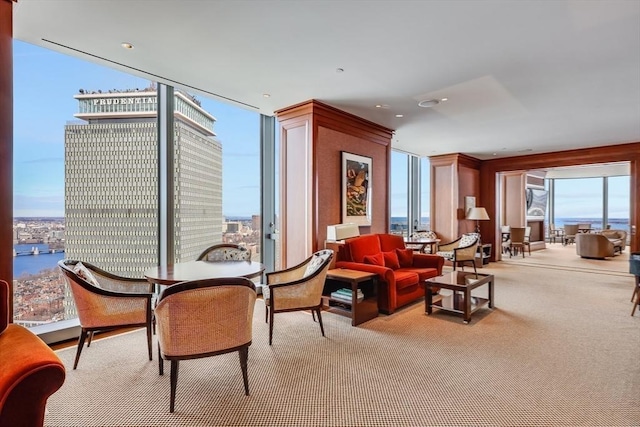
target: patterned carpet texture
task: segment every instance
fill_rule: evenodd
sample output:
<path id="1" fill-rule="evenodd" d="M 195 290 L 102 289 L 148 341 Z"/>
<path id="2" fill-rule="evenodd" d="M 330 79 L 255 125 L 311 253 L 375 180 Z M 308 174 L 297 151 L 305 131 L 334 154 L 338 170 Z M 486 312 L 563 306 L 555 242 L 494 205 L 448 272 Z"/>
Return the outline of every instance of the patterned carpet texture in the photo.
<path id="1" fill-rule="evenodd" d="M 496 276 L 495 308 L 478 311 L 467 326 L 457 316 L 441 312 L 426 317 L 422 300 L 389 316 L 382 316 L 353 328 L 348 318 L 328 311 L 323 314 L 326 337 L 321 336 L 319 325 L 305 312 L 282 313 L 275 316 L 273 346 L 268 346 L 268 326 L 264 321 L 264 304 L 258 299 L 254 317 L 253 343 L 249 351 L 249 396 L 244 395 L 238 353 L 181 362 L 175 413 L 169 413 L 169 363 L 165 363 L 165 376 L 158 376 L 157 353 L 151 363 L 147 358 L 144 330 L 93 341 L 91 347 L 84 349 L 77 371 L 71 370 L 75 347 L 57 351 L 68 369 L 65 385 L 49 399 L 45 426 L 66 426 L 511 426 L 640 426 L 640 316 L 630 317 L 633 276 L 624 273 L 606 274 L 504 262 L 492 263 L 480 271 Z M 478 288 L 478 296 L 487 290 Z"/>

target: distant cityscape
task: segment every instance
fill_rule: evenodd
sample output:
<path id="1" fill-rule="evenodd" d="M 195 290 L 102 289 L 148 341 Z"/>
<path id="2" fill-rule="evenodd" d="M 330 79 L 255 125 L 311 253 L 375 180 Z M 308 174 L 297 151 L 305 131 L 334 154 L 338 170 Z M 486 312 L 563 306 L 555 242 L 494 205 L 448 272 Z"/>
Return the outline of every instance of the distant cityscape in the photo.
<path id="1" fill-rule="evenodd" d="M 13 223 L 14 275 L 14 322 L 29 327 L 57 321 L 65 320 L 65 283 L 56 263 L 65 257 L 65 219 L 59 217 L 45 218 L 33 218 L 15 217 Z M 225 217 L 222 227 L 223 231 L 223 243 L 236 243 L 251 249 L 253 258 L 260 259 L 260 215 L 250 217 Z"/>

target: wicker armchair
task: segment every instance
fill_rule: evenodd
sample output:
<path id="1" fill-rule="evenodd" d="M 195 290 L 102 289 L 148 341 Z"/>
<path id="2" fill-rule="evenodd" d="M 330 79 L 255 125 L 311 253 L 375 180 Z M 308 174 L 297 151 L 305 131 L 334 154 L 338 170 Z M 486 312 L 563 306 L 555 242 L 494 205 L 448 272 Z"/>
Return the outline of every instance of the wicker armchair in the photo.
<path id="1" fill-rule="evenodd" d="M 439 245 L 439 249 L 436 255 L 439 255 L 452 262 L 454 272 L 459 263 L 464 271 L 464 263 L 470 262 L 473 267 L 475 272 L 477 273 L 475 262 L 475 258 L 479 241 L 479 237 L 477 233 L 467 233 L 469 234 L 464 234 L 459 238 L 449 243 Z"/>
<path id="2" fill-rule="evenodd" d="M 72 293 L 76 306 L 81 327 L 81 333 L 78 343 L 77 351 L 73 369 L 76 370 L 85 341 L 89 338 L 87 347 L 89 347 L 95 331 L 144 326 L 147 331 L 147 341 L 149 360 L 152 360 L 152 314 L 151 303 L 153 295 L 152 290 L 153 285 L 144 279 L 122 277 L 107 272 L 91 264 L 74 260 L 62 260 L 57 263 Z"/>
<path id="3" fill-rule="evenodd" d="M 411 234 L 409 239 L 426 239 L 437 240 L 437 235 L 434 231 L 420 230 Z M 414 251 L 426 253 L 431 254 L 431 245 L 419 245 L 408 243 L 406 243 L 406 248 L 414 249 Z"/>
<path id="4" fill-rule="evenodd" d="M 272 344 L 274 313 L 304 310 L 311 310 L 315 321 L 316 313 L 323 337 L 324 331 L 321 315 L 322 303 L 321 299 L 326 276 L 333 254 L 333 250 L 322 250 L 317 252 L 300 264 L 285 270 L 270 273 L 266 274 L 267 284 L 263 288 L 263 296 L 266 307 L 265 321 L 269 322 L 269 345 Z"/>
<path id="5" fill-rule="evenodd" d="M 164 375 L 164 359 L 171 361 L 170 386 L 170 412 L 174 412 L 178 373 L 178 365 L 180 360 L 200 358 L 238 351 L 246 395 L 249 395 L 247 364 L 248 356 L 248 349 L 252 342 L 252 322 L 256 298 L 255 286 L 250 280 L 243 278 L 222 278 L 183 282 L 165 289 L 160 296 L 155 312 L 157 327 L 159 362 L 159 374 Z"/>
<path id="6" fill-rule="evenodd" d="M 197 260 L 202 260 L 214 262 L 219 261 L 244 261 L 251 260 L 252 251 L 248 249 L 235 244 L 216 244 L 206 249 L 198 256 Z"/>

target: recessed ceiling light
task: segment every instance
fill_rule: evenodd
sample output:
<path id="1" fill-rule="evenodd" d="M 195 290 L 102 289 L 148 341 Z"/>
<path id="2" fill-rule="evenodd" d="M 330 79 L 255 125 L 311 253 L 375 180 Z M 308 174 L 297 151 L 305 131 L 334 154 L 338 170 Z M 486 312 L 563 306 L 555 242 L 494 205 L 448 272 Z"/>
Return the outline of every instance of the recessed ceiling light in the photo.
<path id="1" fill-rule="evenodd" d="M 441 101 L 441 102 L 445 102 L 448 101 L 448 98 L 444 97 L 446 98 L 442 98 Z"/>
<path id="2" fill-rule="evenodd" d="M 402 114 L 396 114 L 395 117 L 397 118 L 401 118 L 405 116 Z"/>
<path id="3" fill-rule="evenodd" d="M 378 108 L 387 109 L 391 107 L 387 104 L 378 104 L 374 107 Z"/>
<path id="4" fill-rule="evenodd" d="M 126 49 L 132 49 L 135 47 L 130 43 L 126 42 L 122 42 L 124 43 L 121 43 L 121 46 Z"/>
<path id="5" fill-rule="evenodd" d="M 270 96 L 270 94 L 266 93 L 264 93 L 263 96 L 265 98 L 269 98 Z"/>
<path id="6" fill-rule="evenodd" d="M 418 107 L 419 106 L 423 108 L 429 108 L 433 107 L 437 105 L 441 102 L 439 99 L 426 99 L 428 100 L 423 100 L 418 103 Z"/>
<path id="7" fill-rule="evenodd" d="M 344 71 L 344 69 L 342 68 L 336 68 L 336 72 L 339 73 L 345 72 Z"/>
<path id="8" fill-rule="evenodd" d="M 378 104 L 374 107 L 378 108 L 382 108 L 382 105 Z"/>

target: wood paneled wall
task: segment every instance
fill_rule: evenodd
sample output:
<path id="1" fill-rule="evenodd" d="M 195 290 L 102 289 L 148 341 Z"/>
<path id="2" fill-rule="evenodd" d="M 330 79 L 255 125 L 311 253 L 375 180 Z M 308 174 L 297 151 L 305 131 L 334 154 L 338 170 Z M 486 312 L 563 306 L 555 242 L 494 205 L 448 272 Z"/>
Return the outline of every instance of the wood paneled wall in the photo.
<path id="1" fill-rule="evenodd" d="M 12 232 L 13 216 L 13 87 L 12 19 L 13 2 L 4 0 L 0 4 L 0 148 L 0 198 L 1 202 L 0 207 L 0 279 L 5 280 L 11 285 L 13 280 Z M 12 292 L 10 298 L 10 313 L 12 319 Z"/>
<path id="2" fill-rule="evenodd" d="M 324 247 L 327 225 L 342 223 L 341 200 L 341 152 L 345 151 L 372 158 L 371 194 L 372 200 L 372 226 L 360 227 L 360 234 L 385 233 L 389 226 L 390 145 L 393 131 L 317 101 L 313 100 L 277 111 L 276 115 L 281 126 L 281 154 L 284 158 L 281 174 L 281 204 L 282 230 L 283 256 L 283 265 L 292 266 L 313 252 Z M 310 184 L 308 193 L 291 189 L 290 180 L 300 179 L 304 175 L 299 169 L 308 169 Z M 310 158 L 292 146 L 308 144 Z M 293 134 L 293 130 L 305 126 L 305 131 Z M 308 225 L 309 235 L 305 237 L 301 235 Z M 304 249 L 297 240 L 304 240 Z"/>
<path id="3" fill-rule="evenodd" d="M 500 196 L 496 191 L 485 191 L 485 189 L 496 188 L 497 173 L 543 169 L 553 167 L 561 167 L 626 161 L 630 162 L 630 224 L 632 232 L 630 238 L 631 251 L 640 251 L 640 237 L 637 228 L 640 223 L 640 209 L 638 205 L 640 201 L 640 142 L 631 143 L 576 150 L 572 150 L 483 161 L 480 168 L 480 178 L 482 185 L 481 203 L 486 208 L 491 220 L 486 227 L 481 227 L 484 241 L 490 241 L 497 245 L 500 239 L 499 224 L 495 222 L 496 211 L 499 207 L 498 200 Z M 496 251 L 492 251 L 494 256 Z"/>

